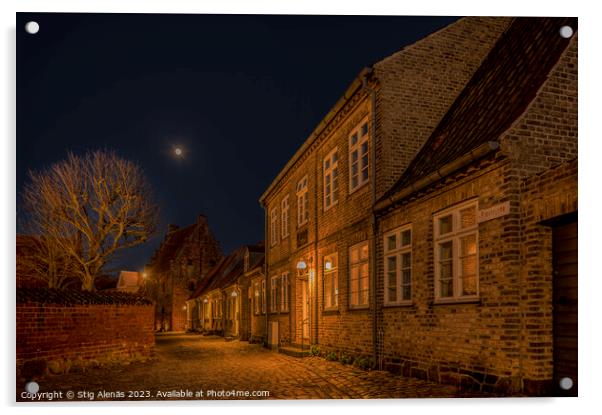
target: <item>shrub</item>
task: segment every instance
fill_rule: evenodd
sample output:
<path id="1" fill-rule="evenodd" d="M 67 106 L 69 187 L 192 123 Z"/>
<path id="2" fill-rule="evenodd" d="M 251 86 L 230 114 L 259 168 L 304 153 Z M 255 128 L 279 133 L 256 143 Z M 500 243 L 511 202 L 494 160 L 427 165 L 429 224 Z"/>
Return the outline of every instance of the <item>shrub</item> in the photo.
<path id="1" fill-rule="evenodd" d="M 326 355 L 326 360 L 329 361 L 337 361 L 338 359 L 338 357 L 336 353 L 335 352 L 331 352 Z"/>
<path id="2" fill-rule="evenodd" d="M 353 358 L 345 353 L 344 352 L 340 354 L 339 361 L 343 364 L 350 364 L 353 362 Z"/>
<path id="3" fill-rule="evenodd" d="M 373 367 L 373 364 L 372 359 L 370 359 L 358 357 L 354 360 L 353 364 L 357 367 L 364 370 L 367 370 Z"/>
<path id="4" fill-rule="evenodd" d="M 312 356 L 319 356 L 320 354 L 320 348 L 316 345 L 312 345 L 310 348 L 309 355 Z"/>

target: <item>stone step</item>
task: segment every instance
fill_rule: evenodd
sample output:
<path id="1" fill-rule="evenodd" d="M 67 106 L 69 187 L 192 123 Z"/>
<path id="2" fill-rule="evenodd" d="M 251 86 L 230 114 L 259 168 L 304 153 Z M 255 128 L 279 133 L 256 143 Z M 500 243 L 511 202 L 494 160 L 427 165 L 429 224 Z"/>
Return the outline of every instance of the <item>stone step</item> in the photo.
<path id="1" fill-rule="evenodd" d="M 297 357 L 301 358 L 310 355 L 310 351 L 309 347 L 305 347 L 302 349 L 301 347 L 287 346 L 282 346 L 278 348 L 279 353 L 282 353 L 293 357 Z"/>

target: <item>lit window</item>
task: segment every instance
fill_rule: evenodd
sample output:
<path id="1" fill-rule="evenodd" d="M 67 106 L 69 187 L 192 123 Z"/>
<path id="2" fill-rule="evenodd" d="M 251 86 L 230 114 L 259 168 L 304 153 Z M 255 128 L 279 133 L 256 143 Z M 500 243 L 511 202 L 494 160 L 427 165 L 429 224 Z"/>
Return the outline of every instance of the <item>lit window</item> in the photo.
<path id="1" fill-rule="evenodd" d="M 367 117 L 349 134 L 349 181 L 350 193 L 356 190 L 369 181 L 369 156 L 368 152 L 369 144 L 369 131 Z"/>
<path id="2" fill-rule="evenodd" d="M 324 202 L 324 210 L 326 210 L 338 202 L 339 197 L 338 160 L 338 149 L 334 148 L 323 161 L 323 170 L 324 178 L 323 176 Z"/>
<path id="3" fill-rule="evenodd" d="M 477 212 L 477 201 L 472 201 L 444 211 L 434 215 L 435 256 L 435 298 L 439 300 L 452 300 L 476 298 L 478 294 L 478 235 Z"/>
<path id="4" fill-rule="evenodd" d="M 408 303 L 411 299 L 412 259 L 412 234 L 411 225 L 407 225 L 387 233 L 384 237 L 384 271 L 385 303 L 390 305 Z"/>
<path id="5" fill-rule="evenodd" d="M 324 257 L 324 267 L 323 276 L 324 291 L 323 295 L 324 307 L 325 310 L 332 309 L 336 309 L 338 306 L 338 258 L 337 254 L 332 254 Z"/>
<path id="6" fill-rule="evenodd" d="M 272 277 L 271 280 L 270 302 L 270 312 L 274 312 L 278 311 L 278 282 L 279 278 L 277 277 Z"/>
<path id="7" fill-rule="evenodd" d="M 280 304 L 281 310 L 282 312 L 288 311 L 289 307 L 289 296 L 288 291 L 289 287 L 288 278 L 288 273 L 284 273 L 281 277 L 281 300 Z"/>
<path id="8" fill-rule="evenodd" d="M 306 176 L 298 182 L 296 190 L 297 202 L 297 224 L 299 227 L 307 223 L 309 219 L 309 204 L 308 181 L 308 177 Z"/>
<path id="9" fill-rule="evenodd" d="M 289 236 L 289 197 L 287 196 L 282 199 L 281 205 L 281 238 L 284 239 Z"/>
<path id="10" fill-rule="evenodd" d="M 262 313 L 266 313 L 266 308 L 267 310 L 266 303 L 266 283 L 265 279 L 261 281 L 261 309 Z"/>
<path id="11" fill-rule="evenodd" d="M 270 223 L 271 235 L 271 246 L 275 246 L 278 242 L 278 236 L 277 221 L 278 213 L 277 208 L 273 208 L 271 212 L 271 219 Z"/>
<path id="12" fill-rule="evenodd" d="M 359 244 L 352 246 L 349 251 L 350 275 L 350 287 L 349 291 L 351 307 L 368 307 L 369 285 L 369 266 L 368 262 L 369 256 L 368 242 L 366 241 Z"/>

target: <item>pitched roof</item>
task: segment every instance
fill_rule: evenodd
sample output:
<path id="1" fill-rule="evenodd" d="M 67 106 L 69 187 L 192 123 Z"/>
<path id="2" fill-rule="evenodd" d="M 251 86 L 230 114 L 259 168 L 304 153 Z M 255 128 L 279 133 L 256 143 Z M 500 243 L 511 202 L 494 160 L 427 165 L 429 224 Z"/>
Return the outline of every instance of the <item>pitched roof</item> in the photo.
<path id="1" fill-rule="evenodd" d="M 166 235 L 165 239 L 151 260 L 151 266 L 158 272 L 167 272 L 170 267 L 170 261 L 176 258 L 178 251 L 188 236 L 192 234 L 196 227 L 196 223 L 180 229 L 178 229 Z"/>
<path id="2" fill-rule="evenodd" d="M 570 40 L 560 36 L 559 31 L 562 26 L 569 25 L 577 32 L 577 18 L 553 18 L 527 17 L 514 19 L 510 26 L 497 42 L 458 97 L 397 182 L 380 200 L 385 200 L 452 161 L 488 142 L 497 140 L 526 109 L 531 102 L 568 45 Z"/>
<path id="3" fill-rule="evenodd" d="M 249 270 L 263 264 L 264 254 L 264 247 L 261 243 L 256 245 L 245 245 L 237 249 L 227 256 L 223 258 L 216 266 L 212 268 L 204 279 L 197 286 L 194 292 L 189 298 L 191 299 L 200 297 L 206 292 L 227 287 L 235 282 L 245 272 L 244 263 L 245 253 L 249 251 Z"/>

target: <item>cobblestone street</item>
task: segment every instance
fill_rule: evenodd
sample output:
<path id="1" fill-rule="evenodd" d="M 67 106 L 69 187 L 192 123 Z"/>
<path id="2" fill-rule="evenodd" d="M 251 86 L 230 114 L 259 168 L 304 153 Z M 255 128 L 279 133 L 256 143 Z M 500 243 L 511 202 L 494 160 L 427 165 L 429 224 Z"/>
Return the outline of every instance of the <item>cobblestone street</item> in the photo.
<path id="1" fill-rule="evenodd" d="M 459 393 L 455 387 L 433 383 L 411 378 L 405 378 L 378 371 L 366 371 L 336 362 L 329 362 L 319 357 L 296 358 L 269 351 L 261 346 L 235 340 L 227 342 L 220 337 L 180 334 L 164 334 L 157 336 L 156 355 L 152 360 L 127 365 L 89 369 L 85 371 L 58 376 L 49 376 L 39 381 L 40 392 L 62 391 L 64 396 L 69 391 L 81 391 L 94 392 L 94 399 L 98 400 L 98 391 L 116 392 L 121 391 L 127 395 L 120 400 L 137 400 L 127 396 L 128 391 L 150 391 L 150 396 L 143 399 L 156 399 L 158 392 L 170 392 L 176 390 L 204 391 L 205 399 L 209 390 L 269 391 L 269 399 L 385 398 L 440 397 L 467 396 Z M 24 385 L 17 385 L 18 400 L 23 401 L 20 395 Z M 211 399 L 226 399 L 215 396 Z"/>

